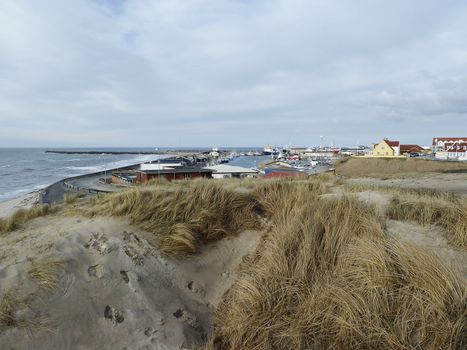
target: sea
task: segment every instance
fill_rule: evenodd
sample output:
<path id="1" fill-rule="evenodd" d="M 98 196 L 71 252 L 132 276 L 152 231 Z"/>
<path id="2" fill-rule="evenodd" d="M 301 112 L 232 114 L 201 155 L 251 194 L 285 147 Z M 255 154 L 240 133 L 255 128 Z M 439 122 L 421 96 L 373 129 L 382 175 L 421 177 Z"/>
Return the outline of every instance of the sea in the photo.
<path id="1" fill-rule="evenodd" d="M 159 159 L 161 156 L 154 154 L 124 154 L 112 155 L 104 152 L 154 152 L 155 148 L 78 148 L 58 149 L 62 151 L 87 152 L 103 152 L 96 154 L 68 154 L 46 153 L 46 149 L 38 148 L 25 149 L 0 148 L 0 202 L 20 197 L 31 192 L 42 189 L 64 178 L 117 168 Z M 256 157 L 238 157 L 231 161 L 232 165 L 248 167 L 254 167 L 270 157 L 266 156 Z M 241 147 L 243 148 L 220 148 L 223 150 L 241 152 L 258 151 L 258 148 Z M 205 151 L 210 148 L 183 148 L 188 150 Z M 178 151 L 183 150 L 178 148 L 171 148 L 170 150 Z M 160 151 L 167 151 L 168 149 L 159 148 Z"/>

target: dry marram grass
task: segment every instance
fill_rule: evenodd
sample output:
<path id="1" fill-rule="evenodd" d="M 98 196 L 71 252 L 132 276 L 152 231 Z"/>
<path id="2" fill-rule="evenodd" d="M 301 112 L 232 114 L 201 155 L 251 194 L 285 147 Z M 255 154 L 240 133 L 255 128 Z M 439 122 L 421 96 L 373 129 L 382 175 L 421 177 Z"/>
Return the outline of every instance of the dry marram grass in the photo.
<path id="1" fill-rule="evenodd" d="M 384 232 L 383 221 L 374 208 L 365 206 L 353 197 L 321 198 L 312 193 L 296 193 L 293 185 L 274 184 L 269 194 L 266 187 L 259 190 L 264 196 L 265 213 L 270 213 L 274 223 L 273 228 L 255 254 L 244 263 L 239 277 L 216 310 L 214 332 L 204 349 L 406 349 L 410 348 L 431 349 L 462 349 L 467 346 L 466 331 L 466 309 L 467 297 L 465 285 L 433 255 L 423 251 L 415 245 L 389 238 Z M 280 199 L 293 202 L 284 204 Z"/>
<path id="2" fill-rule="evenodd" d="M 40 289 L 50 292 L 54 291 L 57 287 L 59 283 L 61 275 L 64 269 L 64 264 L 62 261 L 47 260 L 41 261 L 33 262 L 31 268 L 28 273 L 31 278 L 37 283 Z"/>
<path id="3" fill-rule="evenodd" d="M 410 220 L 415 221 L 423 225 L 438 225 L 444 229 L 449 240 L 454 244 L 462 248 L 467 248 L 467 200 L 446 194 L 430 194 L 410 193 L 406 192 L 405 194 L 398 194 L 393 196 L 388 209 L 388 216 L 393 219 L 402 220 Z"/>
<path id="4" fill-rule="evenodd" d="M 445 192 L 428 189 L 412 189 L 363 184 L 349 184 L 345 183 L 343 186 L 345 190 L 351 192 L 374 191 L 390 193 L 392 196 L 387 213 L 389 218 L 399 220 L 407 220 L 414 221 L 422 225 L 436 225 L 444 229 L 447 237 L 451 243 L 461 248 L 467 248 L 467 200 L 450 192 Z"/>
<path id="5" fill-rule="evenodd" d="M 176 255 L 194 254 L 199 251 L 200 246 L 204 243 L 211 242 L 247 229 L 257 229 L 261 226 L 258 217 L 259 205 L 251 194 L 228 189 L 220 183 L 205 181 L 194 181 L 189 184 L 168 190 L 163 187 L 155 186 L 134 188 L 117 194 L 106 196 L 98 200 L 87 210 L 88 214 L 103 214 L 128 217 L 133 223 L 150 232 L 154 233 L 159 242 L 160 249 L 167 254 Z"/>
<path id="6" fill-rule="evenodd" d="M 28 209 L 20 209 L 18 210 L 10 216 L 4 219 L 0 219 L 0 234 L 7 233 L 19 228 L 27 222 L 35 218 L 43 216 L 53 212 L 55 209 L 47 205 L 38 205 Z"/>
<path id="7" fill-rule="evenodd" d="M 0 330 L 11 327 L 18 327 L 22 325 L 23 321 L 17 317 L 17 312 L 22 303 L 12 295 L 11 291 L 5 291 L 4 289 L 2 298 L 0 302 Z"/>

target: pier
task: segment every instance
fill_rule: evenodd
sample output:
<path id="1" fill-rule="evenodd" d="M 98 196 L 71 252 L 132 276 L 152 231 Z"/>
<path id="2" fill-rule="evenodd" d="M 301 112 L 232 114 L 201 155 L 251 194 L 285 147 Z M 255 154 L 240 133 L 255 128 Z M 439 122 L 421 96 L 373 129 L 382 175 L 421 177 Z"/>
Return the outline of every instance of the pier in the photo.
<path id="1" fill-rule="evenodd" d="M 100 155 L 104 154 L 109 155 L 156 155 L 165 154 L 169 152 L 153 151 L 87 151 L 81 150 L 77 151 L 65 150 L 46 150 L 45 153 L 63 154 L 72 155 L 82 154 L 95 155 Z"/>

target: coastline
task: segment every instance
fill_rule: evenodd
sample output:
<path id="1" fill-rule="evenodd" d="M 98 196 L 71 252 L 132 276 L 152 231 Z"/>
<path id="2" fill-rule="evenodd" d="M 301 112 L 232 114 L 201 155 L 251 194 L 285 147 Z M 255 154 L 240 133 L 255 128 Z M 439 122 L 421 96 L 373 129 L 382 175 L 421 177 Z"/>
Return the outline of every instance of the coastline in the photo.
<path id="1" fill-rule="evenodd" d="M 27 209 L 39 203 L 39 199 L 41 190 L 37 190 L 21 196 L 13 199 L 9 199 L 0 203 L 0 218 L 6 217 L 12 214 L 16 211 L 20 209 Z"/>

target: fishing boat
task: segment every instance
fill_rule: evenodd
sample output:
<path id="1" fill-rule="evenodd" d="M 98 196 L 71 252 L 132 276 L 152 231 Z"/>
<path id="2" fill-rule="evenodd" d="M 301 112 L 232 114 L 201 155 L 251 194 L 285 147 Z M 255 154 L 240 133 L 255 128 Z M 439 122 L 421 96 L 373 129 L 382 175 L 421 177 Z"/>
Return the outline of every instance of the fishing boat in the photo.
<path id="1" fill-rule="evenodd" d="M 277 148 L 270 145 L 266 145 L 263 150 L 263 155 L 274 155 L 279 153 L 279 150 Z"/>

